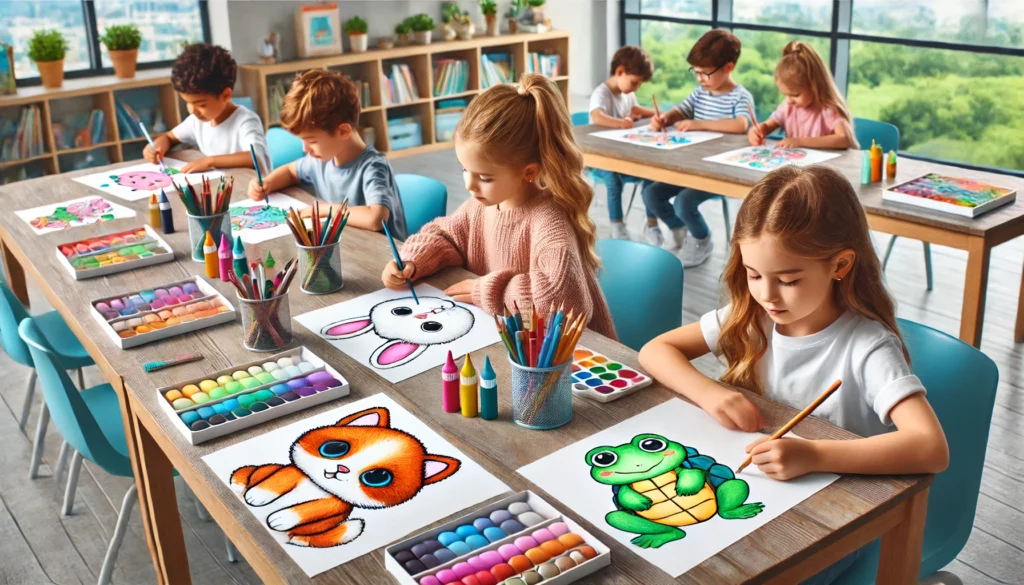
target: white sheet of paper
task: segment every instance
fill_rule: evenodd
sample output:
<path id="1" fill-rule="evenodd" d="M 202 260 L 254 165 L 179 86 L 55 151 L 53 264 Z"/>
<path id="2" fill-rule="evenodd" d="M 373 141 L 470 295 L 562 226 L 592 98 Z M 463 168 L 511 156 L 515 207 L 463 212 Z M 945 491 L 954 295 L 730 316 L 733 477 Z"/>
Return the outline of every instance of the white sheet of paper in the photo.
<path id="1" fill-rule="evenodd" d="M 443 364 L 449 349 L 456 358 L 500 341 L 493 318 L 474 305 L 456 303 L 437 289 L 425 284 L 416 284 L 415 289 L 420 301 L 418 306 L 407 288 L 399 291 L 385 289 L 354 299 L 297 316 L 295 320 L 311 331 L 329 341 L 332 345 L 392 383 L 396 383 Z"/>
<path id="2" fill-rule="evenodd" d="M 295 489 L 264 505 L 246 505 L 307 575 L 311 577 L 389 544 L 427 525 L 468 507 L 508 491 L 507 486 L 449 443 L 397 403 L 381 393 L 353 402 L 266 433 L 207 455 L 203 459 L 222 482 L 231 487 L 232 472 L 241 467 L 271 464 L 290 465 L 293 449 L 302 450 L 296 439 L 314 429 L 332 427 L 344 418 L 370 409 L 386 408 L 390 419 L 387 429 L 353 425 L 339 428 L 337 432 L 319 434 L 317 449 L 325 440 L 346 441 L 353 447 L 349 454 L 331 460 L 318 455 L 308 456 L 299 469 L 315 470 Z M 273 513 L 296 504 L 329 496 L 324 488 L 334 489 L 335 495 L 364 492 L 362 475 L 372 469 L 388 468 L 393 475 L 391 486 L 404 485 L 398 473 L 407 472 L 419 476 L 441 466 L 446 474 L 452 464 L 425 460 L 408 436 L 418 440 L 427 454 L 457 459 L 460 465 L 453 474 L 421 487 L 411 498 L 385 508 L 354 507 L 348 517 L 349 535 L 362 521 L 363 531 L 351 541 L 327 548 L 305 547 L 288 543 L 288 531 L 272 529 L 267 520 Z M 349 469 L 344 478 L 329 478 L 324 474 L 328 466 L 335 471 L 339 465 Z M 371 413 L 360 425 L 369 425 L 378 419 Z M 376 452 L 367 453 L 367 445 L 376 445 Z M 346 480 L 360 483 L 352 486 L 345 486 Z M 241 498 L 245 488 L 236 488 Z M 408 460 L 416 463 L 403 469 Z"/>
<path id="3" fill-rule="evenodd" d="M 627 129 L 617 129 L 595 132 L 590 134 L 593 136 L 626 143 L 665 150 L 671 150 L 719 138 L 724 135 L 716 132 L 693 131 L 681 132 L 671 129 L 664 132 L 652 130 L 648 124 L 644 126 Z"/>
<path id="4" fill-rule="evenodd" d="M 839 153 L 823 151 L 805 148 L 776 148 L 770 145 L 763 146 L 752 146 L 739 149 L 704 158 L 703 160 L 767 173 L 778 168 L 791 165 L 800 166 L 806 166 L 823 162 L 840 156 Z"/>
<path id="5" fill-rule="evenodd" d="M 616 447 L 628 444 L 639 434 L 653 433 L 690 448 L 735 471 L 745 456 L 745 446 L 762 435 L 727 430 L 696 406 L 675 398 L 519 469 L 519 473 L 645 559 L 673 577 L 677 577 L 773 519 L 838 479 L 835 474 L 812 474 L 785 482 L 769 479 L 751 465 L 738 476 L 747 483 L 750 491 L 745 503 L 763 502 L 764 509 L 751 519 L 725 519 L 716 514 L 702 522 L 680 528 L 687 534 L 684 538 L 666 543 L 657 548 L 641 548 L 630 542 L 637 534 L 616 529 L 606 522 L 605 516 L 614 509 L 612 485 L 600 483 L 591 477 L 591 467 L 585 460 L 590 449 L 603 446 Z"/>
<path id="6" fill-rule="evenodd" d="M 134 217 L 135 211 L 97 196 L 88 196 L 56 204 L 52 204 L 14 212 L 32 227 L 36 234 L 44 234 L 116 219 Z"/>
<path id="7" fill-rule="evenodd" d="M 200 184 L 204 176 L 209 179 L 216 179 L 222 176 L 222 172 L 214 170 L 199 173 L 181 174 L 178 170 L 185 166 L 186 162 L 170 158 L 163 158 L 170 175 L 162 173 L 159 165 L 146 163 L 75 178 L 75 181 L 129 201 L 148 199 L 153 194 L 159 195 L 160 190 L 164 189 L 168 198 L 177 197 L 172 181 L 180 185 L 186 182 L 196 185 Z"/>
<path id="8" fill-rule="evenodd" d="M 232 222 L 232 234 L 241 237 L 245 244 L 256 244 L 292 234 L 285 221 L 285 210 L 290 209 L 301 210 L 309 205 L 282 193 L 273 193 L 269 195 L 270 207 L 263 201 L 254 201 L 248 198 L 232 203 L 230 207 Z"/>

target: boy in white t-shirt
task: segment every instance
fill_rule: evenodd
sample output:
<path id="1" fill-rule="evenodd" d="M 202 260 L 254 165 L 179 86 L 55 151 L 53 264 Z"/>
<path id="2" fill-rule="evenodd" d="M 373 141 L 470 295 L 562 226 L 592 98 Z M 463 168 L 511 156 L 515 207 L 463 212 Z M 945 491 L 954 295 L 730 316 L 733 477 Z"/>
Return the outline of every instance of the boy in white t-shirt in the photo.
<path id="1" fill-rule="evenodd" d="M 197 148 L 206 156 L 187 163 L 181 170 L 186 173 L 202 172 L 217 168 L 252 167 L 250 144 L 254 147 L 263 173 L 270 173 L 270 162 L 262 122 L 256 114 L 244 107 L 233 103 L 231 99 L 237 73 L 235 61 L 226 49 L 205 42 L 188 45 L 172 66 L 172 85 L 186 103 L 190 115 L 178 126 L 154 140 L 155 149 L 147 145 L 143 152 L 144 159 L 154 164 L 178 143 Z"/>

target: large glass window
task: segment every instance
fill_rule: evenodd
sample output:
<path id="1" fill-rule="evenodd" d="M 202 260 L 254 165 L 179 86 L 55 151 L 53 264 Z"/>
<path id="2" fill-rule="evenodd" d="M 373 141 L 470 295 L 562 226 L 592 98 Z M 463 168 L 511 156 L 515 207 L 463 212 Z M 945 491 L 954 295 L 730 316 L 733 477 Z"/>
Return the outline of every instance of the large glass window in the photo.
<path id="1" fill-rule="evenodd" d="M 710 20 L 712 15 L 711 0 L 639 0 L 639 11 L 645 14 L 677 17 L 680 18 Z M 634 3 L 638 0 L 628 0 Z"/>
<path id="2" fill-rule="evenodd" d="M 732 21 L 736 23 L 747 23 L 813 30 L 827 31 L 831 29 L 833 0 L 789 0 L 777 1 L 755 0 L 732 0 Z"/>
<path id="3" fill-rule="evenodd" d="M 821 37 L 800 36 L 776 32 L 738 29 L 733 31 L 742 43 L 741 54 L 734 73 L 735 80 L 746 88 L 752 94 L 758 114 L 759 121 L 764 121 L 775 109 L 783 99 L 775 84 L 774 75 L 776 65 L 781 58 L 783 49 L 789 41 L 798 40 L 808 43 L 828 62 L 830 53 L 829 40 Z"/>
<path id="4" fill-rule="evenodd" d="M 140 63 L 174 60 L 181 51 L 181 41 L 195 41 L 203 38 L 202 20 L 199 1 L 165 1 L 161 2 L 116 0 L 95 0 L 95 7 L 97 27 L 101 35 L 108 26 L 120 24 L 134 24 L 139 27 L 143 39 L 138 58 Z M 112 63 L 106 50 L 101 50 L 103 67 L 111 67 Z"/>
<path id="5" fill-rule="evenodd" d="M 925 0 L 902 0 L 895 2 L 888 0 L 856 0 L 853 4 L 852 32 L 868 35 L 1020 48 L 1024 48 L 1024 4 L 1019 0 L 965 0 L 947 1 Z"/>
<path id="6" fill-rule="evenodd" d="M 0 40 L 14 47 L 15 67 L 15 77 L 19 79 L 38 77 L 38 71 L 34 63 L 28 56 L 29 43 L 34 31 L 41 29 L 56 29 L 62 32 L 68 44 L 68 48 L 64 63 L 65 71 L 76 71 L 90 68 L 90 55 L 84 16 L 84 8 L 80 0 L 36 0 L 32 1 L 3 2 L 3 23 L 0 27 Z"/>
<path id="7" fill-rule="evenodd" d="M 655 65 L 655 72 L 651 81 L 642 85 L 637 94 L 641 103 L 650 104 L 652 95 L 658 100 L 663 109 L 667 110 L 690 94 L 697 85 L 696 79 L 689 72 L 689 65 L 686 58 L 695 41 L 710 29 L 706 27 L 653 21 L 644 21 L 640 23 L 642 46 L 650 54 Z"/>

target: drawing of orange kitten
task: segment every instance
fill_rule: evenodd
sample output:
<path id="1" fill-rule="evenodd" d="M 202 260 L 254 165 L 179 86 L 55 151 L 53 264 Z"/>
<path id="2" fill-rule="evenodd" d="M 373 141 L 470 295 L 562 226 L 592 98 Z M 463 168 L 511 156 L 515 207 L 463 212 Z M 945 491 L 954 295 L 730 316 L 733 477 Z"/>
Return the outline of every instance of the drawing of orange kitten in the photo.
<path id="1" fill-rule="evenodd" d="M 326 548 L 351 542 L 363 532 L 364 520 L 349 518 L 353 508 L 380 509 L 394 506 L 413 499 L 424 486 L 439 482 L 457 472 L 462 462 L 452 457 L 429 454 L 417 438 L 403 431 L 389 427 L 390 417 L 387 408 L 377 407 L 364 410 L 343 418 L 334 425 L 312 429 L 297 438 L 290 448 L 291 465 L 271 464 L 241 467 L 232 472 L 230 484 L 249 506 L 260 507 L 273 504 L 276 510 L 267 517 L 266 523 L 272 530 L 287 533 L 288 543 L 299 546 Z"/>

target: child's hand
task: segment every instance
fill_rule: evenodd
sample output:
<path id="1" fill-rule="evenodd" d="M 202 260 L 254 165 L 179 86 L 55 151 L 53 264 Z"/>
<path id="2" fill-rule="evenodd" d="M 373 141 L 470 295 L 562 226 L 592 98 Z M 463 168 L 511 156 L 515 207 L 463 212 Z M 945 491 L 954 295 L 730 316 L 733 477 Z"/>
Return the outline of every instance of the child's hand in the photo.
<path id="1" fill-rule="evenodd" d="M 472 293 L 476 280 L 477 279 L 467 279 L 449 287 L 444 292 L 444 294 L 451 297 L 457 302 L 468 304 L 473 304 L 472 297 Z"/>
<path id="2" fill-rule="evenodd" d="M 749 141 L 752 146 L 760 146 L 764 144 L 764 136 L 760 124 L 754 124 L 748 131 L 747 135 Z"/>
<path id="3" fill-rule="evenodd" d="M 620 121 L 620 124 L 621 128 L 625 129 L 629 129 L 633 128 L 634 124 L 633 119 L 629 118 L 625 118 Z"/>
<path id="4" fill-rule="evenodd" d="M 695 120 L 687 119 L 679 122 L 675 125 L 675 129 L 680 132 L 684 132 L 688 130 L 697 130 L 697 125 Z"/>
<path id="5" fill-rule="evenodd" d="M 147 144 L 144 148 L 142 153 L 144 159 L 148 162 L 152 164 L 158 164 L 159 157 L 158 152 L 151 147 Z"/>
<path id="6" fill-rule="evenodd" d="M 197 173 L 207 171 L 213 169 L 212 159 L 208 156 L 188 162 L 181 170 L 182 173 Z"/>
<path id="7" fill-rule="evenodd" d="M 763 437 L 748 445 L 746 450 L 751 456 L 753 465 L 757 465 L 758 469 L 772 479 L 785 480 L 796 478 L 816 470 L 819 466 L 817 452 L 813 441 L 801 439 L 783 438 L 772 440 L 768 437 Z"/>
<path id="8" fill-rule="evenodd" d="M 143 158 L 148 162 L 152 164 L 158 164 L 159 160 L 163 158 L 172 145 L 165 136 L 159 136 L 153 141 L 155 149 L 147 144 L 143 150 Z"/>
<path id="9" fill-rule="evenodd" d="M 797 148 L 802 145 L 802 141 L 797 138 L 792 138 L 786 137 L 779 141 L 776 145 L 777 148 Z"/>
<path id="10" fill-rule="evenodd" d="M 404 271 L 399 270 L 396 262 L 392 259 L 386 266 L 382 274 L 382 281 L 386 288 L 394 290 L 400 290 L 406 287 L 406 281 L 411 279 L 415 271 L 415 265 L 411 262 L 404 262 Z"/>
<path id="11" fill-rule="evenodd" d="M 661 131 L 665 126 L 664 118 L 659 115 L 656 115 L 651 118 L 650 124 L 650 128 L 655 131 Z"/>
<path id="12" fill-rule="evenodd" d="M 634 121 L 642 119 L 646 117 L 646 113 L 643 108 L 637 106 L 633 106 L 630 112 L 629 117 Z"/>
<path id="13" fill-rule="evenodd" d="M 721 392 L 716 392 L 711 401 L 700 405 L 703 409 L 714 417 L 722 426 L 731 430 L 740 430 L 748 432 L 753 432 L 761 429 L 764 425 L 763 417 L 757 407 L 739 392 L 723 388 Z"/>
<path id="14" fill-rule="evenodd" d="M 258 201 L 262 201 L 268 194 L 264 186 L 261 186 L 256 179 L 252 179 L 248 186 L 248 196 L 251 200 Z"/>

